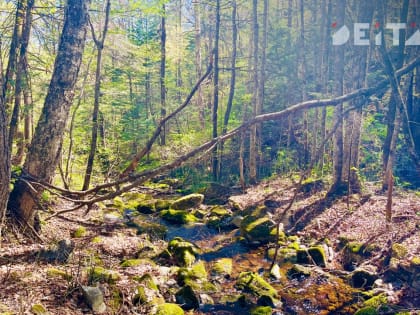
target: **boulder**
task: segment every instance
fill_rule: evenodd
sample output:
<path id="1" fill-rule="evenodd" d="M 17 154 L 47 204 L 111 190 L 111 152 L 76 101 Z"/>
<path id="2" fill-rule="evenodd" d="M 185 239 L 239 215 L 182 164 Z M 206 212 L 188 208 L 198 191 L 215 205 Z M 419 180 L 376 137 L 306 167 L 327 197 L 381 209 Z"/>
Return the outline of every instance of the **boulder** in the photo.
<path id="1" fill-rule="evenodd" d="M 259 306 L 252 308 L 250 311 L 250 315 L 271 315 L 272 313 L 272 307 L 268 306 Z"/>
<path id="2" fill-rule="evenodd" d="M 106 310 L 106 305 L 105 305 L 102 291 L 98 288 L 96 287 L 82 286 L 81 288 L 87 305 L 96 313 L 99 314 L 104 313 Z"/>
<path id="3" fill-rule="evenodd" d="M 108 270 L 101 267 L 95 266 L 97 267 L 88 268 L 87 272 L 89 276 L 89 282 L 106 282 L 110 284 L 114 284 L 121 278 L 119 274 L 118 273 L 111 270 Z"/>
<path id="4" fill-rule="evenodd" d="M 174 201 L 171 206 L 172 209 L 181 210 L 185 210 L 198 207 L 202 204 L 204 199 L 204 195 L 200 194 L 191 194 L 180 198 Z"/>
<path id="5" fill-rule="evenodd" d="M 154 200 L 140 200 L 142 201 L 138 201 L 137 206 L 136 204 L 135 208 L 139 213 L 146 214 L 152 214 L 156 212 L 156 206 L 155 208 L 156 201 Z"/>
<path id="6" fill-rule="evenodd" d="M 158 304 L 162 304 L 165 302 L 162 296 L 160 295 L 158 287 L 155 282 L 154 278 L 148 272 L 141 277 L 137 280 L 140 285 L 136 289 L 136 294 L 134 295 L 133 302 L 134 305 L 141 304 L 151 304 L 155 305 Z"/>
<path id="7" fill-rule="evenodd" d="M 33 304 L 31 308 L 31 313 L 37 315 L 48 315 L 50 314 L 45 307 L 41 304 Z"/>

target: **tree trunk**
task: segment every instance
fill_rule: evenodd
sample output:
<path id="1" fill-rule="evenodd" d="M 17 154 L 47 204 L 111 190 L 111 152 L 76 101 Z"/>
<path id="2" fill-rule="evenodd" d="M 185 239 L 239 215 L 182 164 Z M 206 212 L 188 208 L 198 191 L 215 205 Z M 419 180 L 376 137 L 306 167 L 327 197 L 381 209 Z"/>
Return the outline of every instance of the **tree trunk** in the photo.
<path id="1" fill-rule="evenodd" d="M 198 80 L 202 75 L 202 66 L 201 43 L 201 36 L 202 38 L 201 29 L 201 17 L 200 2 L 194 2 L 194 6 L 195 26 L 194 24 L 195 32 L 195 62 L 197 78 Z M 200 86 L 197 93 L 196 102 L 199 113 L 199 117 L 200 125 L 203 129 L 205 126 L 205 106 L 203 100 L 203 94 L 202 89 Z"/>
<path id="2" fill-rule="evenodd" d="M 335 132 L 334 136 L 333 167 L 333 184 L 330 190 L 330 194 L 333 195 L 342 191 L 344 182 L 342 177 L 343 167 L 343 114 L 343 103 L 337 105 L 334 111 L 334 124 L 338 124 L 338 127 Z M 333 46 L 334 64 L 334 94 L 338 96 L 343 94 L 344 63 L 345 55 L 344 57 L 345 45 L 339 45 L 337 46 Z M 345 21 L 345 16 L 346 0 L 338 0 L 336 3 L 335 14 L 338 27 L 344 26 Z"/>
<path id="3" fill-rule="evenodd" d="M 24 164 L 21 178 L 16 182 L 9 201 L 8 206 L 11 213 L 16 219 L 34 227 L 37 201 L 41 191 L 33 192 L 24 179 L 31 176 L 44 181 L 50 182 L 58 165 L 61 145 L 67 119 L 74 95 L 74 88 L 78 75 L 82 59 L 86 35 L 86 29 L 88 21 L 88 1 L 80 0 L 68 0 L 65 11 L 65 19 L 57 56 L 55 61 L 54 70 L 42 112 Z"/>
<path id="4" fill-rule="evenodd" d="M 110 0 L 107 0 L 104 27 L 102 33 L 101 38 L 97 39 L 92 23 L 91 28 L 92 36 L 94 40 L 97 50 L 97 60 L 95 76 L 94 106 L 92 116 L 92 130 L 90 150 L 85 173 L 84 181 L 83 185 L 82 190 L 87 190 L 90 184 L 97 147 L 99 124 L 98 118 L 99 114 L 100 91 L 101 83 L 101 78 L 102 56 L 106 34 L 108 29 L 109 16 L 110 12 Z"/>
<path id="5" fill-rule="evenodd" d="M 258 114 L 258 108 L 257 104 L 258 100 L 258 89 L 259 85 L 258 80 L 259 80 L 258 67 L 258 46 L 259 42 L 258 29 L 258 0 L 253 0 L 253 14 L 252 12 L 253 19 L 252 25 L 253 49 L 253 82 L 252 111 L 252 117 L 255 118 Z M 251 128 L 249 150 L 249 179 L 251 184 L 257 183 L 257 156 L 258 152 L 257 139 L 257 125 L 253 125 Z"/>
<path id="6" fill-rule="evenodd" d="M 219 47 L 220 25 L 220 0 L 216 0 L 216 28 L 215 32 L 214 61 L 214 77 L 213 81 L 214 85 L 213 98 L 212 123 L 213 128 L 212 133 L 212 137 L 215 138 L 218 136 L 218 113 L 219 91 Z M 213 180 L 216 181 L 218 180 L 218 173 L 219 163 L 217 150 L 217 146 L 215 146 L 212 152 L 212 166 Z"/>
<path id="7" fill-rule="evenodd" d="M 166 87 L 165 83 L 166 53 L 166 27 L 165 23 L 166 17 L 165 3 L 162 7 L 161 28 L 161 49 L 160 72 L 160 87 L 161 91 L 160 95 L 161 99 L 160 98 L 161 104 L 161 119 L 164 119 L 166 115 Z M 166 124 L 163 124 L 160 136 L 160 145 L 166 145 Z"/>
<path id="8" fill-rule="evenodd" d="M 5 88 L 2 88 L 0 95 L 0 161 L 2 161 L 0 164 L 0 246 L 1 248 L 2 230 L 4 223 L 6 212 L 6 208 L 9 196 L 10 169 L 10 151 L 8 143 L 8 133 L 7 122 L 6 105 L 4 100 Z M 0 73 L 0 86 L 4 87 L 3 86 L 3 80 L 2 73 Z M 0 58 L 0 69 L 2 69 L 2 58 Z"/>

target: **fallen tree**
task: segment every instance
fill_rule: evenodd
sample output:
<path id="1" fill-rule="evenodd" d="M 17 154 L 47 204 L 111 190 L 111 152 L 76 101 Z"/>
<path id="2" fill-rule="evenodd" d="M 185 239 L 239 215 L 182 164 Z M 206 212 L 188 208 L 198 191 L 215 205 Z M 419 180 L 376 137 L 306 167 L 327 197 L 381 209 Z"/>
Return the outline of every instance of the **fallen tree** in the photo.
<path id="1" fill-rule="evenodd" d="M 42 181 L 40 181 L 27 174 L 22 174 L 20 178 L 30 183 L 33 187 L 38 186 L 56 193 L 60 195 L 64 195 L 66 199 L 75 203 L 75 207 L 57 212 L 48 218 L 79 209 L 85 207 L 89 210 L 93 204 L 102 201 L 111 199 L 139 186 L 148 180 L 158 175 L 181 166 L 200 154 L 210 151 L 214 146 L 231 138 L 243 131 L 248 129 L 255 124 L 273 120 L 278 120 L 303 110 L 331 106 L 335 106 L 340 103 L 349 101 L 359 97 L 369 97 L 381 92 L 389 86 L 389 80 L 385 79 L 372 87 L 359 89 L 344 95 L 335 98 L 305 101 L 291 106 L 281 111 L 259 115 L 237 127 L 223 135 L 216 137 L 185 154 L 179 157 L 175 160 L 157 168 L 137 173 L 132 172 L 122 177 L 115 181 L 97 186 L 89 190 L 83 191 L 73 191 L 54 186 Z M 410 72 L 420 65 L 420 57 L 418 57 L 402 68 L 395 72 L 395 76 L 400 77 Z M 110 188 L 116 189 L 103 195 L 98 195 L 99 192 Z M 351 110 L 358 108 L 354 106 Z M 174 117 L 172 114 L 167 117 Z M 154 133 L 153 137 L 157 137 Z M 154 143 L 150 139 L 149 142 Z M 143 156 L 148 153 L 146 151 Z"/>

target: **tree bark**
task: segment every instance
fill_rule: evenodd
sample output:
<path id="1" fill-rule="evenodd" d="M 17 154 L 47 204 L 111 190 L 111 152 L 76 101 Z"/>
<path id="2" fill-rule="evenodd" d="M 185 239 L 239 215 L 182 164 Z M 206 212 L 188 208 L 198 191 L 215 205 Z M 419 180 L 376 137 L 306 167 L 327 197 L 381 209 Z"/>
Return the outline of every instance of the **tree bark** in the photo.
<path id="1" fill-rule="evenodd" d="M 333 184 L 329 193 L 333 195 L 340 192 L 343 187 L 343 162 L 344 158 L 343 151 L 343 104 L 341 103 L 334 109 L 334 124 L 339 124 L 334 136 L 333 167 Z M 345 55 L 344 57 L 345 46 L 343 45 L 333 46 L 334 64 L 334 95 L 343 95 L 344 64 Z M 345 24 L 345 16 L 346 0 L 338 0 L 336 4 L 335 13 L 338 28 Z"/>
<path id="2" fill-rule="evenodd" d="M 51 181 L 59 161 L 60 150 L 65 127 L 74 95 L 74 88 L 82 60 L 88 20 L 88 1 L 80 0 L 68 0 L 65 10 L 65 19 L 57 56 L 55 61 L 54 70 L 42 112 L 22 170 L 22 176 L 18 179 L 10 196 L 8 207 L 11 213 L 17 220 L 25 222 L 30 226 L 35 227 L 35 219 L 37 200 L 42 191 L 33 191 L 24 179 L 28 175 L 47 182 Z"/>
<path id="3" fill-rule="evenodd" d="M 252 70 L 253 74 L 253 83 L 252 106 L 252 117 L 255 118 L 258 114 L 258 89 L 259 85 L 258 80 L 259 80 L 258 65 L 258 52 L 259 38 L 258 34 L 259 30 L 258 23 L 258 0 L 253 0 L 252 26 L 253 50 L 253 66 Z M 257 156 L 258 152 L 257 139 L 257 125 L 252 125 L 250 134 L 249 153 L 249 179 L 251 184 L 257 183 Z"/>
<path id="4" fill-rule="evenodd" d="M 212 137 L 215 138 L 218 136 L 218 113 L 219 91 L 219 47 L 220 25 L 220 0 L 216 0 L 216 17 L 214 49 L 214 76 L 213 81 L 214 85 L 213 96 L 212 122 Z M 219 162 L 217 150 L 217 146 L 216 145 L 212 151 L 212 166 L 213 180 L 216 181 L 218 180 L 218 174 Z"/>
<path id="5" fill-rule="evenodd" d="M 101 79 L 102 57 L 104 46 L 105 39 L 108 29 L 110 9 L 111 5 L 110 0 L 107 0 L 105 16 L 105 20 L 102 33 L 101 38 L 97 38 L 92 24 L 90 24 L 91 28 L 92 35 L 97 49 L 97 53 L 95 79 L 94 105 L 93 109 L 92 118 L 92 130 L 91 139 L 90 150 L 88 158 L 82 190 L 87 190 L 90 184 L 93 168 L 97 147 L 99 124 L 98 118 L 99 114 Z"/>
<path id="6" fill-rule="evenodd" d="M 161 91 L 160 94 L 161 100 L 160 98 L 161 104 L 161 121 L 166 117 L 166 88 L 165 81 L 166 59 L 166 16 L 165 3 L 162 7 L 161 28 L 161 46 L 160 75 L 160 87 Z M 166 142 L 166 124 L 163 124 L 161 133 L 160 144 L 165 146 Z"/>

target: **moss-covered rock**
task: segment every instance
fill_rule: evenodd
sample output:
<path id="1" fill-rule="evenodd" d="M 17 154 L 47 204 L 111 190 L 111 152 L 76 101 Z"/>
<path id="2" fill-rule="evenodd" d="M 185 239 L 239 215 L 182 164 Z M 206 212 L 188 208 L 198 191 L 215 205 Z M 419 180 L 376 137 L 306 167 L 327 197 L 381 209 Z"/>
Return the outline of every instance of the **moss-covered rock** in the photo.
<path id="1" fill-rule="evenodd" d="M 264 217 L 258 218 L 250 222 L 246 217 L 241 224 L 241 234 L 248 242 L 253 243 L 266 243 L 275 240 L 275 232 L 273 236 L 272 231 L 275 225 L 273 221 L 269 217 L 265 216 Z"/>
<path id="2" fill-rule="evenodd" d="M 250 293 L 259 298 L 265 296 L 269 297 L 272 301 L 274 305 L 278 303 L 278 294 L 276 290 L 266 281 L 262 277 L 255 273 L 251 272 L 242 272 L 239 276 L 236 283 L 237 288 L 245 291 Z"/>
<path id="3" fill-rule="evenodd" d="M 297 252 L 297 263 L 304 264 L 314 264 L 323 267 L 327 266 L 326 265 L 326 257 L 325 252 L 322 246 L 314 246 L 307 249 L 298 249 Z"/>
<path id="4" fill-rule="evenodd" d="M 45 307 L 41 304 L 33 304 L 31 308 L 31 313 L 37 315 L 45 315 L 49 314 L 49 313 Z"/>
<path id="5" fill-rule="evenodd" d="M 376 309 L 378 309 L 387 305 L 388 302 L 387 297 L 385 293 L 382 293 L 369 299 L 364 302 L 364 306 L 368 307 L 372 307 Z"/>
<path id="6" fill-rule="evenodd" d="M 172 209 L 181 210 L 185 210 L 198 207 L 203 203 L 204 197 L 202 194 L 192 194 L 185 196 L 178 199 L 173 202 L 171 206 Z"/>
<path id="7" fill-rule="evenodd" d="M 88 268 L 87 273 L 89 276 L 89 281 L 90 283 L 99 282 L 106 282 L 111 284 L 115 284 L 121 277 L 120 276 L 117 272 L 110 270 L 105 269 L 101 267 L 95 266 L 97 267 Z"/>
<path id="8" fill-rule="evenodd" d="M 224 186 L 217 183 L 209 183 L 208 186 L 201 191 L 200 192 L 204 194 L 204 201 L 206 204 L 213 205 L 218 205 L 227 203 L 231 190 L 229 187 Z"/>
<path id="9" fill-rule="evenodd" d="M 146 259 L 129 259 L 125 260 L 119 265 L 123 268 L 136 267 L 136 266 L 145 265 L 150 265 L 154 266 L 156 265 L 153 261 Z"/>
<path id="10" fill-rule="evenodd" d="M 164 219 L 170 222 L 177 224 L 183 224 L 192 223 L 198 221 L 198 219 L 192 214 L 184 210 L 178 210 L 171 209 L 167 210 L 164 210 L 160 212 L 160 216 Z"/>
<path id="11" fill-rule="evenodd" d="M 354 315 L 377 315 L 379 314 L 375 307 L 363 307 L 355 312 Z"/>
<path id="12" fill-rule="evenodd" d="M 133 305 L 142 304 L 147 304 L 147 303 L 155 305 L 158 304 L 162 304 L 165 302 L 162 296 L 160 295 L 158 287 L 152 275 L 147 273 L 142 276 L 137 280 L 140 284 L 136 289 L 136 293 L 133 298 Z"/>
<path id="13" fill-rule="evenodd" d="M 166 303 L 159 305 L 156 310 L 155 315 L 184 315 L 184 311 L 179 305 L 172 303 Z"/>
<path id="14" fill-rule="evenodd" d="M 187 285 L 182 288 L 175 294 L 176 302 L 182 306 L 182 308 L 186 310 L 197 309 L 199 308 L 199 300 L 197 294 L 196 294 L 191 286 Z"/>
<path id="15" fill-rule="evenodd" d="M 408 249 L 403 245 L 398 243 L 394 243 L 393 245 L 392 243 L 392 258 L 401 259 L 403 259 L 408 253 Z"/>
<path id="16" fill-rule="evenodd" d="M 207 280 L 208 275 L 207 272 L 205 265 L 203 261 L 199 261 L 190 267 L 184 267 L 179 269 L 177 275 L 177 279 L 178 283 L 182 286 L 186 284 L 191 285 L 195 284 L 196 283 L 200 283 Z"/>
<path id="17" fill-rule="evenodd" d="M 190 266 L 196 261 L 196 257 L 199 253 L 199 249 L 193 244 L 184 240 L 180 237 L 176 237 L 168 243 L 168 247 L 167 249 L 170 254 L 174 257 L 177 263 L 181 266 Z"/>
<path id="18" fill-rule="evenodd" d="M 231 258 L 221 258 L 216 261 L 213 266 L 211 273 L 216 276 L 230 277 L 232 273 L 233 266 L 233 262 Z"/>
<path id="19" fill-rule="evenodd" d="M 86 236 L 87 231 L 85 227 L 83 226 L 79 226 L 74 232 L 73 230 L 72 236 L 75 238 L 81 238 L 85 236 Z"/>
<path id="20" fill-rule="evenodd" d="M 270 277 L 271 277 L 277 280 L 281 279 L 282 275 L 281 274 L 280 268 L 278 264 L 274 264 L 272 268 L 270 270 Z"/>
<path id="21" fill-rule="evenodd" d="M 250 315 L 271 315 L 272 313 L 272 307 L 268 306 L 259 306 L 252 308 L 250 311 Z"/>

